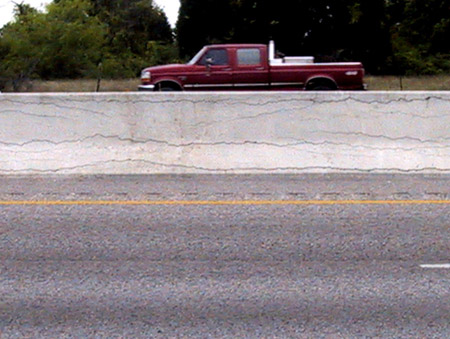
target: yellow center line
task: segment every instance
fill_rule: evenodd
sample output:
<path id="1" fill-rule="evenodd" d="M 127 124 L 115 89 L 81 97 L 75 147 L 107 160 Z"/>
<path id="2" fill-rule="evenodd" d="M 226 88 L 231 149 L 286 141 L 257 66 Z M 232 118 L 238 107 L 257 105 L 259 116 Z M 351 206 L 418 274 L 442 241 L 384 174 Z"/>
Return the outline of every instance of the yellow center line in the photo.
<path id="1" fill-rule="evenodd" d="M 437 204 L 442 205 L 450 205 L 450 200 L 228 200 L 159 200 L 82 200 L 23 200 L 19 201 L 0 201 L 0 206 L 25 205 L 39 205 L 43 206 L 66 205 L 176 205 L 180 206 L 187 205 L 433 205 Z"/>

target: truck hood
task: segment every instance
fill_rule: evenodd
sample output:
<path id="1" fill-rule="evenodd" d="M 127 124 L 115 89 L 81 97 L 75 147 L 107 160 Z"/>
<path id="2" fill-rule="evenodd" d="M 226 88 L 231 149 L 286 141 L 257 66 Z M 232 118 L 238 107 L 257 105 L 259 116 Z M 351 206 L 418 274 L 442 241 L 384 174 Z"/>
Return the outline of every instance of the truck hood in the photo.
<path id="1" fill-rule="evenodd" d="M 159 74 L 174 73 L 183 72 L 189 69 L 189 65 L 181 64 L 169 64 L 171 65 L 155 66 L 146 68 L 144 71 L 148 71 L 152 73 L 153 74 Z"/>

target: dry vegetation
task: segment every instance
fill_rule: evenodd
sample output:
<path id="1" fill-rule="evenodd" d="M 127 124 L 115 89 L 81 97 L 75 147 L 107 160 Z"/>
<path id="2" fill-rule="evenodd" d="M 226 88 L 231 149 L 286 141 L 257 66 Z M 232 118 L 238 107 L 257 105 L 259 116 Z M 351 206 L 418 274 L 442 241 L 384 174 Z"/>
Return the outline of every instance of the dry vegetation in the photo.
<path id="1" fill-rule="evenodd" d="M 74 80 L 58 80 L 48 81 L 34 80 L 27 84 L 23 92 L 95 92 L 97 89 L 97 80 L 93 79 L 78 79 Z M 136 91 L 140 82 L 138 78 L 134 79 L 112 80 L 103 80 L 100 82 L 99 91 L 104 92 L 123 92 Z"/>
<path id="2" fill-rule="evenodd" d="M 438 75 L 434 76 L 410 76 L 406 77 L 390 76 L 367 76 L 365 79 L 369 90 L 411 90 L 415 91 L 420 90 L 450 90 L 450 75 Z"/>
<path id="3" fill-rule="evenodd" d="M 439 75 L 437 76 L 418 76 L 414 77 L 382 76 L 368 76 L 364 79 L 368 86 L 368 90 L 387 90 L 392 91 L 405 90 L 450 90 L 450 75 Z M 95 92 L 97 88 L 97 80 L 93 79 L 80 79 L 78 80 L 65 80 L 45 81 L 35 80 L 28 83 L 24 86 L 22 92 Z M 102 80 L 100 84 L 100 92 L 125 92 L 136 91 L 139 84 L 139 79 L 112 80 Z M 8 87 L 4 90 L 8 93 Z"/>

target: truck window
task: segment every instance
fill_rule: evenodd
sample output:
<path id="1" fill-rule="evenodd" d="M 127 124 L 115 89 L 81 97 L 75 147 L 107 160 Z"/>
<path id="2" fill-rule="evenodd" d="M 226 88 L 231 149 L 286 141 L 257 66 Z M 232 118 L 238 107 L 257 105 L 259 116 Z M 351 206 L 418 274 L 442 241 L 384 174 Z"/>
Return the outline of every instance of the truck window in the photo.
<path id="1" fill-rule="evenodd" d="M 238 49 L 237 51 L 238 65 L 260 65 L 261 63 L 261 54 L 259 49 L 255 48 L 246 48 L 244 49 Z"/>
<path id="2" fill-rule="evenodd" d="M 226 49 L 210 49 L 202 58 L 200 62 L 198 63 L 201 65 L 207 65 L 207 61 L 209 58 L 211 66 L 212 65 L 228 65 L 229 63 L 228 58 L 228 54 Z"/>

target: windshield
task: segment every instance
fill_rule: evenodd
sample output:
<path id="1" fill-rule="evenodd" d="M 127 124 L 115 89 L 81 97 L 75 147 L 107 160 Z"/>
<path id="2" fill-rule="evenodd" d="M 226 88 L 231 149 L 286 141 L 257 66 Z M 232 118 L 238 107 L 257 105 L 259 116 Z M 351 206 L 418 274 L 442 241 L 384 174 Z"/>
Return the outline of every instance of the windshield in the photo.
<path id="1" fill-rule="evenodd" d="M 206 47 L 202 48 L 188 63 L 188 65 L 192 65 L 196 64 L 204 53 L 206 49 Z"/>

